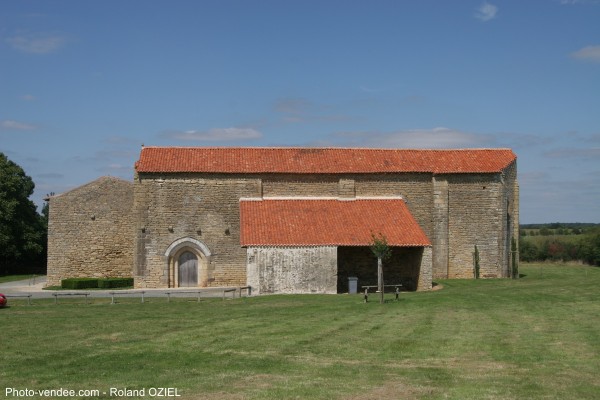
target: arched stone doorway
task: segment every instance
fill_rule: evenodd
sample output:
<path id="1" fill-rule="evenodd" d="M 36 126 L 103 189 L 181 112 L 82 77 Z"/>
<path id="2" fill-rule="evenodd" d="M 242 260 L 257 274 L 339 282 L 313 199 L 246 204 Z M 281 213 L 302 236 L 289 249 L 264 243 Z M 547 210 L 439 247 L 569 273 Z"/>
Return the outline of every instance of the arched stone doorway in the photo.
<path id="1" fill-rule="evenodd" d="M 209 269 L 211 252 L 206 244 L 195 239 L 191 238 L 181 238 L 172 243 L 165 252 L 168 261 L 168 287 L 207 287 L 209 279 Z"/>

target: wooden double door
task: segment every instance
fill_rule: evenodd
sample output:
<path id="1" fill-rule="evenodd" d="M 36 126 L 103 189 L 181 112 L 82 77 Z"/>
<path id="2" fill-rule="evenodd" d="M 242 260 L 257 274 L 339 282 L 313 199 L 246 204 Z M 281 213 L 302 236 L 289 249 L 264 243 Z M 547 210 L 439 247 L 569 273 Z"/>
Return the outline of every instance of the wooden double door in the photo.
<path id="1" fill-rule="evenodd" d="M 193 253 L 189 251 L 186 251 L 180 255 L 178 261 L 178 277 L 179 287 L 198 287 L 198 257 Z"/>

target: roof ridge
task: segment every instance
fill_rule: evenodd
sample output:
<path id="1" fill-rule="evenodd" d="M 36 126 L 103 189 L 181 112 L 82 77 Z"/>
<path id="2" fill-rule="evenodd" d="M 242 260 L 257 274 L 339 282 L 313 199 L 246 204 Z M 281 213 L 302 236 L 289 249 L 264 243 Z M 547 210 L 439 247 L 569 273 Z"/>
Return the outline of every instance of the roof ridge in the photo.
<path id="1" fill-rule="evenodd" d="M 507 147 L 495 147 L 471 148 L 467 147 L 461 148 L 413 148 L 409 147 L 405 148 L 366 147 L 353 147 L 331 146 L 321 147 L 299 146 L 145 146 L 141 149 L 192 149 L 215 150 L 360 150 L 383 151 L 422 151 L 431 152 L 472 151 L 502 151 L 512 151 L 512 149 Z"/>
<path id="2" fill-rule="evenodd" d="M 136 171 L 174 173 L 186 172 L 223 173 L 314 173 L 397 173 L 401 172 L 428 173 L 499 173 L 517 159 L 512 149 L 501 148 L 493 149 L 402 149 L 324 147 L 202 147 L 145 147 L 141 151 L 139 160 L 135 164 Z"/>

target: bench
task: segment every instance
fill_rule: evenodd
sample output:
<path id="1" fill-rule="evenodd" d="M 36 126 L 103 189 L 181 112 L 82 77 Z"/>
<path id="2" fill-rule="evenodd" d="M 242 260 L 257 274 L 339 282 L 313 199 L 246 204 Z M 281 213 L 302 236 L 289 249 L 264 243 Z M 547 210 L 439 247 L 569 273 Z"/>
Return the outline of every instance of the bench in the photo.
<path id="1" fill-rule="evenodd" d="M 114 299 L 116 295 L 132 295 L 141 294 L 141 303 L 144 303 L 144 297 L 145 291 L 132 292 L 124 291 L 114 291 L 109 293 L 111 296 L 111 304 L 115 304 L 115 303 Z"/>
<path id="2" fill-rule="evenodd" d="M 61 296 L 85 296 L 86 304 L 88 304 L 88 297 L 90 294 L 91 293 L 83 292 L 76 292 L 74 293 L 52 293 L 52 294 L 55 298 L 55 304 L 58 304 L 58 297 Z"/>
<path id="3" fill-rule="evenodd" d="M 395 300 L 399 300 L 400 288 L 404 285 L 400 284 L 393 284 L 391 285 L 383 285 L 384 291 L 385 293 L 385 288 L 388 287 L 393 287 L 396 289 L 394 290 L 395 296 Z M 373 288 L 377 289 L 379 287 L 376 285 L 363 285 L 362 287 L 364 290 L 364 303 L 368 302 L 368 298 L 369 292 L 368 294 L 369 289 L 373 289 Z M 376 291 L 377 294 L 380 291 Z"/>
<path id="4" fill-rule="evenodd" d="M 168 298 L 168 302 L 170 302 L 171 294 L 197 294 L 197 301 L 200 302 L 200 299 L 202 291 L 198 290 L 194 291 L 170 291 L 166 292 Z"/>
<path id="5" fill-rule="evenodd" d="M 246 287 L 241 287 L 239 288 L 240 292 L 240 299 L 242 296 L 242 291 L 245 290 L 247 291 L 247 296 L 251 296 L 251 290 L 252 290 L 251 286 L 244 286 Z"/>
<path id="6" fill-rule="evenodd" d="M 236 298 L 235 297 L 235 294 L 237 290 L 237 288 L 231 288 L 229 289 L 223 289 L 223 300 L 225 300 L 225 293 L 230 292 L 232 293 L 232 299 Z M 241 294 L 240 292 L 240 296 L 241 298 Z"/>
<path id="7" fill-rule="evenodd" d="M 28 305 L 31 305 L 31 301 L 32 295 L 30 294 L 14 295 L 15 294 L 11 295 L 3 295 L 7 298 L 23 298 L 27 297 L 28 301 Z"/>
<path id="8" fill-rule="evenodd" d="M 170 302 L 171 295 L 184 294 L 197 294 L 197 301 L 200 302 L 201 294 L 203 293 L 214 292 L 219 290 L 209 289 L 201 290 L 183 291 L 179 290 L 169 291 L 165 292 L 168 298 L 168 302 Z M 232 293 L 232 299 L 235 298 L 235 294 L 239 288 L 227 288 L 225 289 L 221 289 L 222 293 L 222 299 L 225 300 L 226 293 Z"/>

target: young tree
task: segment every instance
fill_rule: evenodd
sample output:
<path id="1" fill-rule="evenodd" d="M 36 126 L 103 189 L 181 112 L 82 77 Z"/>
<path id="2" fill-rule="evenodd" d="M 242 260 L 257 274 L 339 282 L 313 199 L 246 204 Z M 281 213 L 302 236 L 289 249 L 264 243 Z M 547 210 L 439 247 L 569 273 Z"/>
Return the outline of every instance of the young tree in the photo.
<path id="1" fill-rule="evenodd" d="M 371 247 L 372 251 L 378 260 L 377 272 L 378 274 L 378 290 L 380 294 L 380 303 L 383 304 L 384 302 L 384 292 L 383 269 L 383 261 L 390 258 L 392 253 L 391 248 L 388 246 L 386 237 L 380 233 L 378 237 L 372 234 L 373 241 Z"/>
<path id="2" fill-rule="evenodd" d="M 34 184 L 31 178 L 27 176 L 21 167 L 7 158 L 4 154 L 0 152 L 0 275 L 19 272 L 29 272 L 40 267 L 40 259 L 44 249 L 45 230 L 40 216 L 37 212 L 35 204 L 29 199 L 34 189 Z"/>
<path id="3" fill-rule="evenodd" d="M 512 237 L 511 242 L 511 264 L 512 268 L 511 275 L 513 279 L 518 279 L 519 277 L 518 266 L 519 258 L 518 256 L 517 241 L 515 237 Z"/>

